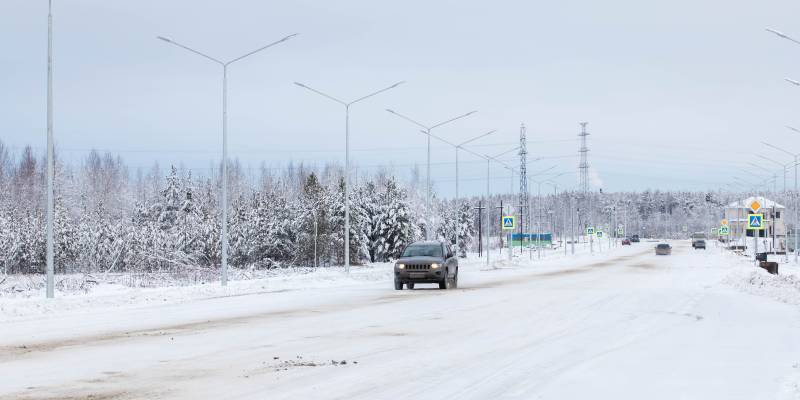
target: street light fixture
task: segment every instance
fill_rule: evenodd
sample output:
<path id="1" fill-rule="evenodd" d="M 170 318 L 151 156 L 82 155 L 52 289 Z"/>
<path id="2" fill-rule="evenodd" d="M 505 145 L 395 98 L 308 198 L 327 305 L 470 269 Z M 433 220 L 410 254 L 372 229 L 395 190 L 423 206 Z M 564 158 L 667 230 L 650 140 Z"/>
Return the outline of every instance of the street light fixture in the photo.
<path id="1" fill-rule="evenodd" d="M 436 128 L 471 115 L 478 111 L 472 111 L 433 125 L 427 126 L 416 121 L 391 109 L 386 109 L 386 111 L 414 124 L 422 128 L 424 133 L 427 135 L 427 171 L 426 184 L 427 188 L 426 202 L 427 214 L 425 232 L 426 241 L 430 238 L 431 225 L 431 213 L 432 215 L 431 204 L 430 164 L 431 152 L 430 148 L 431 138 L 431 131 Z"/>
<path id="2" fill-rule="evenodd" d="M 350 224 L 349 212 L 350 208 L 350 197 L 349 199 L 350 186 L 349 182 L 350 176 L 350 154 L 349 111 L 351 106 L 361 101 L 397 87 L 406 82 L 400 81 L 390 86 L 377 91 L 349 102 L 343 101 L 337 98 L 298 82 L 294 82 L 295 85 L 305 89 L 343 105 L 345 109 L 345 195 L 345 217 L 345 228 L 344 254 L 345 262 L 345 272 L 349 274 L 350 266 L 349 244 Z"/>
<path id="3" fill-rule="evenodd" d="M 222 152 L 222 200 L 221 198 L 222 215 L 221 230 L 220 237 L 222 245 L 222 252 L 221 256 L 222 260 L 221 282 L 222 286 L 226 286 L 228 281 L 227 260 L 228 247 L 227 226 L 227 146 L 227 72 L 228 66 L 240 60 L 276 45 L 284 42 L 296 36 L 296 33 L 284 37 L 274 42 L 268 44 L 229 61 L 222 61 L 170 39 L 162 36 L 157 36 L 158 39 L 186 50 L 209 60 L 221 66 L 223 70 L 222 111 L 222 133 L 223 137 Z"/>
<path id="4" fill-rule="evenodd" d="M 774 29 L 768 28 L 765 29 L 765 30 L 774 34 L 782 38 L 793 42 L 800 45 L 800 41 L 796 40 L 793 38 L 781 32 Z"/>

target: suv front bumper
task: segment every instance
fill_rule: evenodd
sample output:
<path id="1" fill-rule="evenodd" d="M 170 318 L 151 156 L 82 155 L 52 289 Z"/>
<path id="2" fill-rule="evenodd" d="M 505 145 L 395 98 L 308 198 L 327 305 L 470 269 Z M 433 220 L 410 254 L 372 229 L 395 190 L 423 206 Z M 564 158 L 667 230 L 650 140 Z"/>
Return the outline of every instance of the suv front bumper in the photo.
<path id="1" fill-rule="evenodd" d="M 437 283 L 443 281 L 445 276 L 445 269 L 441 268 L 426 270 L 407 270 L 395 268 L 394 275 L 395 273 L 395 280 L 405 283 L 411 282 L 412 283 Z"/>

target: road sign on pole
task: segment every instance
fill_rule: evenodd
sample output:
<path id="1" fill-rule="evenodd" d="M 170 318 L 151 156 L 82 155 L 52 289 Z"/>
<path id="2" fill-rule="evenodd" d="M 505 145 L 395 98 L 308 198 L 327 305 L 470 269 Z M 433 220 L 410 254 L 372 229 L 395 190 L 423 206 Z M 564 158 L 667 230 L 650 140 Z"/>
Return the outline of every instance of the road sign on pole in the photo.
<path id="1" fill-rule="evenodd" d="M 748 222 L 747 229 L 752 230 L 764 230 L 765 228 L 763 221 L 763 214 L 749 214 L 748 217 Z"/>
<path id="2" fill-rule="evenodd" d="M 720 236 L 728 236 L 730 233 L 729 228 L 726 224 L 725 226 L 720 227 L 718 232 Z"/>
<path id="3" fill-rule="evenodd" d="M 593 227 L 587 227 L 586 230 L 586 235 L 591 236 L 595 235 L 595 228 Z"/>
<path id="4" fill-rule="evenodd" d="M 727 218 L 723 218 L 725 219 L 722 219 L 721 224 L 723 226 L 728 226 L 729 224 L 729 222 Z"/>
<path id="5" fill-rule="evenodd" d="M 515 221 L 515 217 L 513 216 L 503 216 L 502 219 L 502 229 L 505 230 L 513 230 L 516 228 Z"/>
<path id="6" fill-rule="evenodd" d="M 754 214 L 755 213 L 758 212 L 761 208 L 762 207 L 760 203 L 756 200 L 755 200 L 750 204 L 750 208 Z"/>
<path id="7" fill-rule="evenodd" d="M 595 232 L 596 236 L 598 239 L 603 238 L 603 231 L 601 230 L 599 230 Z"/>

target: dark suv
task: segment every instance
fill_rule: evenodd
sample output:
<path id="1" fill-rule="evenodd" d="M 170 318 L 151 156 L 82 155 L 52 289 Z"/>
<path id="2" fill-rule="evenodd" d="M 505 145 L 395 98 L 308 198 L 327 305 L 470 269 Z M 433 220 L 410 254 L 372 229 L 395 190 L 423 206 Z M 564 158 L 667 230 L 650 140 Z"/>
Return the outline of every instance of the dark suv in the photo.
<path id="1" fill-rule="evenodd" d="M 394 267 L 394 281 L 396 290 L 402 290 L 404 283 L 409 289 L 413 289 L 416 283 L 438 283 L 440 289 L 456 288 L 458 279 L 458 260 L 455 256 L 449 244 L 439 241 L 422 241 L 412 243 L 406 247 Z"/>

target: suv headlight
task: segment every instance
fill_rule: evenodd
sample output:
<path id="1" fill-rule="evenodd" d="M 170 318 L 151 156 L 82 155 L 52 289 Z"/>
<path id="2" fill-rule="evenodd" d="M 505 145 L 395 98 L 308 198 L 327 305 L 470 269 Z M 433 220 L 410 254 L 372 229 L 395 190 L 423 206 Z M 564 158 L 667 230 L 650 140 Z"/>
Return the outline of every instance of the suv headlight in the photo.
<path id="1" fill-rule="evenodd" d="M 440 267 L 440 264 L 436 263 L 432 263 L 430 267 L 432 268 L 430 269 L 436 269 Z"/>
<path id="2" fill-rule="evenodd" d="M 403 269 L 405 268 L 405 264 L 399 263 L 395 265 L 397 266 L 396 267 L 399 269 Z"/>

